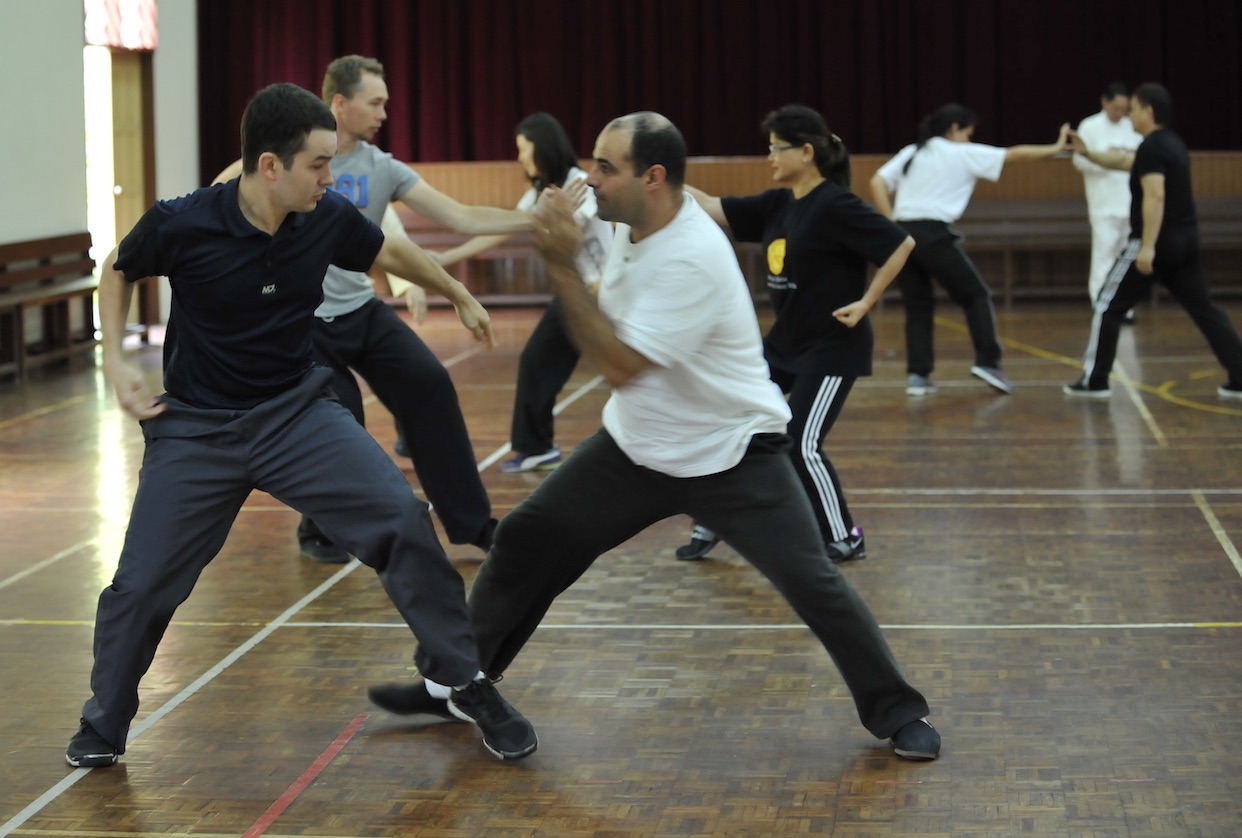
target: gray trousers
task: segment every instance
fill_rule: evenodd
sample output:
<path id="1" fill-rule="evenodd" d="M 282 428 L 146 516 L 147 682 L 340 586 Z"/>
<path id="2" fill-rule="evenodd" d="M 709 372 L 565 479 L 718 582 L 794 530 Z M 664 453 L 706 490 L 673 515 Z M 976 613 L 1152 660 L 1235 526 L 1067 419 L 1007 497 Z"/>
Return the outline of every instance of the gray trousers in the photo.
<path id="1" fill-rule="evenodd" d="M 716 532 L 771 581 L 826 648 L 851 690 L 862 724 L 877 737 L 886 738 L 903 725 L 929 714 L 925 698 L 905 681 L 869 608 L 828 558 L 814 515 L 788 456 L 789 438 L 782 434 L 756 435 L 740 464 L 724 473 L 694 478 L 674 478 L 632 463 L 603 429 L 583 443 L 533 493 L 500 521 L 493 545 L 472 586 L 469 601 L 484 671 L 493 676 L 504 672 L 537 627 L 553 600 L 583 574 L 596 558 L 657 521 L 682 512 Z"/>
<path id="2" fill-rule="evenodd" d="M 138 707 L 138 686 L 177 607 L 187 598 L 204 568 L 221 548 L 244 501 L 256 487 L 313 518 L 332 539 L 377 571 L 383 587 L 419 641 L 418 666 L 428 677 L 446 684 L 466 684 L 480 669 L 462 579 L 447 558 L 432 525 L 427 505 L 414 496 L 401 470 L 330 392 L 331 370 L 317 367 L 295 388 L 249 411 L 198 409 L 165 395 L 166 412 L 143 423 L 146 448 L 124 546 L 112 584 L 101 593 L 97 609 L 91 690 L 81 715 L 122 753 Z"/>

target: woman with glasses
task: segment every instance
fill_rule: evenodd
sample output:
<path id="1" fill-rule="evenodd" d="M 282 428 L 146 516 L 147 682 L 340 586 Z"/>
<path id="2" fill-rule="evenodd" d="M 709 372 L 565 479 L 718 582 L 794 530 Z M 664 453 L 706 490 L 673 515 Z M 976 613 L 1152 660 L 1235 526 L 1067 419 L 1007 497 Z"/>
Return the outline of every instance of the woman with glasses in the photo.
<path id="1" fill-rule="evenodd" d="M 1066 149 L 1069 125 L 1063 124 L 1057 142 L 1046 145 L 1023 145 L 1001 148 L 970 141 L 979 117 L 971 110 L 959 104 L 947 104 L 921 120 L 917 143 L 907 146 L 880 168 L 870 183 L 874 206 L 910 233 L 917 245 L 898 282 L 906 313 L 907 395 L 929 395 L 937 389 L 930 376 L 934 365 L 933 338 L 934 292 L 931 280 L 933 276 L 963 310 L 976 355 L 970 373 L 1003 394 L 1011 393 L 1012 386 L 1001 369 L 1001 353 L 989 288 L 970 259 L 959 249 L 960 235 L 951 227 L 966 209 L 978 178 L 997 181 L 1006 162 L 1048 158 Z"/>
<path id="2" fill-rule="evenodd" d="M 554 443 L 554 408 L 557 395 L 571 376 L 580 354 L 568 337 L 558 297 L 551 300 L 521 353 L 510 439 L 513 456 L 500 464 L 501 472 L 512 473 L 551 469 L 561 461 L 561 451 Z M 533 113 L 516 126 L 517 159 L 531 185 L 517 205 L 518 210 L 532 210 L 545 187 L 563 187 L 587 176 L 580 168 L 572 145 L 561 123 L 548 113 Z M 577 260 L 578 272 L 592 289 L 598 284 L 612 239 L 612 226 L 597 217 L 595 201 L 589 190 L 575 214 L 584 236 Z M 445 267 L 485 251 L 508 239 L 508 235 L 479 236 L 433 257 Z"/>
<path id="3" fill-rule="evenodd" d="M 838 417 L 857 377 L 871 375 L 874 338 L 867 314 L 901 269 L 914 246 L 913 239 L 850 192 L 849 152 L 840 138 L 829 130 L 822 116 L 811 108 L 792 103 L 768 114 L 760 128 L 768 136 L 774 188 L 753 196 L 717 198 L 687 186 L 697 201 L 737 241 L 761 242 L 766 257 L 769 291 L 776 318 L 763 343 L 773 382 L 787 394 L 793 418 L 787 428 L 793 444 L 791 458 L 817 518 L 830 557 L 836 562 L 866 557 L 862 531 L 854 525 L 835 469 L 820 447 Z M 680 560 L 702 559 L 719 540 L 715 534 L 696 523 L 690 542 L 675 551 Z M 878 267 L 871 283 L 867 283 L 867 264 Z"/>

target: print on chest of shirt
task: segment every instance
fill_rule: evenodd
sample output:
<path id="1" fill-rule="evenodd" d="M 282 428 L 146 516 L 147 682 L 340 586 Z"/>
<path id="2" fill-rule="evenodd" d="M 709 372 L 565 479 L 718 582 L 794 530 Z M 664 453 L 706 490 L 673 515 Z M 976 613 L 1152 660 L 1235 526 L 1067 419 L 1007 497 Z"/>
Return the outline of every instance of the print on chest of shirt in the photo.
<path id="1" fill-rule="evenodd" d="M 330 188 L 334 191 L 348 199 L 357 207 L 361 208 L 369 206 L 368 175 L 362 175 L 356 176 L 348 173 L 342 173 Z"/>
<path id="2" fill-rule="evenodd" d="M 769 289 L 775 291 L 786 291 L 796 289 L 797 285 L 790 277 L 783 275 L 785 266 L 787 251 L 787 244 L 785 236 L 778 236 L 769 243 L 767 249 L 767 263 L 768 269 L 767 284 Z"/>

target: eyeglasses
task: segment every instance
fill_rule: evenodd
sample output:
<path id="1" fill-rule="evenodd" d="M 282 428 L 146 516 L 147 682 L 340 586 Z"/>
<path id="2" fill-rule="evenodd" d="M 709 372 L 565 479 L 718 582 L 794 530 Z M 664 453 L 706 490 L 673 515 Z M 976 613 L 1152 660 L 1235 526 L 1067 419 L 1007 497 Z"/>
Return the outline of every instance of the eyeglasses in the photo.
<path id="1" fill-rule="evenodd" d="M 768 149 L 770 154 L 781 152 L 797 148 L 800 146 L 792 145 L 773 145 L 769 144 Z"/>

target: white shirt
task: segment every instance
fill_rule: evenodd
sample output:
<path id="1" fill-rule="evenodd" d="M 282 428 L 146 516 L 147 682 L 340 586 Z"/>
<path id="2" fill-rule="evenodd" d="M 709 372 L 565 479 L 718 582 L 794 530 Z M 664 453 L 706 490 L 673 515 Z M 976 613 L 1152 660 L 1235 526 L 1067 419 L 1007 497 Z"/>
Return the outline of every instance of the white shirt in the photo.
<path id="1" fill-rule="evenodd" d="M 1072 163 L 1083 175 L 1089 214 L 1093 218 L 1129 218 L 1131 198 L 1128 171 L 1103 168 L 1075 152 Z M 1100 151 L 1136 150 L 1144 138 L 1133 127 L 1129 116 L 1124 116 L 1116 123 L 1112 122 L 1103 110 L 1082 120 L 1076 131 L 1090 150 Z"/>
<path id="2" fill-rule="evenodd" d="M 620 340 L 655 364 L 613 392 L 603 411 L 603 425 L 626 455 L 637 464 L 674 477 L 695 477 L 722 472 L 739 464 L 753 434 L 783 433 L 792 415 L 778 387 L 770 381 L 754 307 L 731 244 L 720 228 L 687 193 L 682 208 L 669 224 L 634 245 L 628 225 L 618 224 L 598 297 L 602 312 L 611 319 Z"/>
<path id="3" fill-rule="evenodd" d="M 950 223 L 957 221 L 966 209 L 978 179 L 997 181 L 1004 165 L 1005 149 L 978 143 L 952 141 L 942 137 L 932 137 L 920 149 L 914 144 L 906 146 L 878 170 L 890 193 L 896 192 L 893 218 L 897 221 L 934 220 Z M 913 156 L 909 170 L 903 174 L 902 169 Z"/>
<path id="4" fill-rule="evenodd" d="M 589 286 L 600 280 L 613 235 L 612 225 L 598 218 L 596 202 L 593 191 L 588 189 L 584 201 L 573 214 L 584 234 L 575 261 L 575 265 L 580 276 Z M 515 208 L 521 211 L 534 210 L 538 197 L 536 190 L 532 186 L 522 197 Z M 577 167 L 571 167 L 565 181 L 566 186 L 577 180 L 587 178 L 587 173 Z"/>

